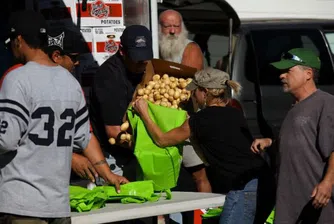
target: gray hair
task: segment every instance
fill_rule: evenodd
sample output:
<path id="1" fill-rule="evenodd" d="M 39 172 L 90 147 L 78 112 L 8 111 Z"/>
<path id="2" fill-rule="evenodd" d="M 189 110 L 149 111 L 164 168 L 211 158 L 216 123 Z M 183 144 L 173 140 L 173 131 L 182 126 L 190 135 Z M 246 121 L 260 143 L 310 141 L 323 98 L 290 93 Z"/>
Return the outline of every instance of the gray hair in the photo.
<path id="1" fill-rule="evenodd" d="M 319 70 L 311 67 L 300 65 L 298 65 L 299 68 L 303 70 L 311 69 L 313 73 L 313 78 L 316 83 L 318 82 L 319 76 Z"/>

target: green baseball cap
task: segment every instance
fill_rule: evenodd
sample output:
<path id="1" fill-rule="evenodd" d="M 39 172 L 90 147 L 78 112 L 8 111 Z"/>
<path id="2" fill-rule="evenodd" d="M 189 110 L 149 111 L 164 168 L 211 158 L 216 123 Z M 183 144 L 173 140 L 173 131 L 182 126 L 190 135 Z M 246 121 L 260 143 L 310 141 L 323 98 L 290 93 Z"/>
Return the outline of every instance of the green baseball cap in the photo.
<path id="1" fill-rule="evenodd" d="M 207 88 L 212 89 L 219 89 L 226 88 L 226 81 L 230 80 L 230 78 L 229 74 L 220 70 L 212 68 L 213 67 L 208 67 L 204 69 L 196 72 L 192 81 L 187 85 L 186 89 L 190 91 L 194 90 L 199 87 Z"/>
<path id="2" fill-rule="evenodd" d="M 282 54 L 281 59 L 280 61 L 271 63 L 276 68 L 281 70 L 288 69 L 297 65 L 300 65 L 309 67 L 317 69 L 320 69 L 321 63 L 321 62 L 319 58 L 312 50 L 303 48 L 294 48 L 285 53 Z"/>

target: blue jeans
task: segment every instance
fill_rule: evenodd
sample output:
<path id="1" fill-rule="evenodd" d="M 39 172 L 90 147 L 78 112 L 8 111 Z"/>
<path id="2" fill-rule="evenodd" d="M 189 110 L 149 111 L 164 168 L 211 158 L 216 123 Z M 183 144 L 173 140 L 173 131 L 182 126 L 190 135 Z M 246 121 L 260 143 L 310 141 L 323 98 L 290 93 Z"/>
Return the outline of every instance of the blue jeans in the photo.
<path id="1" fill-rule="evenodd" d="M 258 179 L 253 179 L 248 182 L 243 190 L 230 191 L 226 196 L 224 207 L 223 211 L 220 217 L 219 224 L 253 224 L 254 219 L 256 211 L 257 189 Z"/>

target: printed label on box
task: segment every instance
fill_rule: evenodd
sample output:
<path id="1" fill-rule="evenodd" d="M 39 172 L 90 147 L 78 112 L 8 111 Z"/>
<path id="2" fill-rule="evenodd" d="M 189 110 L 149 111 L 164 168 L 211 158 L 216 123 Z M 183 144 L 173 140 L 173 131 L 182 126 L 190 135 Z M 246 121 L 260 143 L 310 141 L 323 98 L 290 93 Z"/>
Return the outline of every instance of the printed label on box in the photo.
<path id="1" fill-rule="evenodd" d="M 83 28 L 80 30 L 82 35 L 86 42 L 91 53 L 95 51 L 95 49 L 93 45 L 93 28 L 90 28 L 86 27 L 88 28 Z"/>
<path id="2" fill-rule="evenodd" d="M 94 56 L 99 64 L 101 64 L 111 56 L 115 54 L 119 49 L 120 38 L 125 28 L 124 26 L 120 26 L 118 27 L 94 28 L 94 43 L 95 51 Z"/>
<path id="3" fill-rule="evenodd" d="M 81 4 L 82 0 L 79 0 L 80 5 L 78 8 L 78 2 L 76 7 L 77 13 L 80 17 L 81 22 L 81 26 L 118 26 L 123 25 L 123 10 L 122 1 L 116 0 L 87 0 L 87 7 L 85 11 L 82 10 Z"/>

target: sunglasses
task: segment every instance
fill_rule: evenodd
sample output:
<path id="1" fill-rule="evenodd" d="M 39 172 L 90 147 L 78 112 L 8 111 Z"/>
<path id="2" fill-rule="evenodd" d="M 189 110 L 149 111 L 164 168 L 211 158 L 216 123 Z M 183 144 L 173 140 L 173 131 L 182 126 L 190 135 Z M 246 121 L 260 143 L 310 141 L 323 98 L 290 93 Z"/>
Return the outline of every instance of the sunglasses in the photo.
<path id="1" fill-rule="evenodd" d="M 304 61 L 299 57 L 288 52 L 284 53 L 283 53 L 281 57 L 281 59 L 291 60 L 296 61 L 300 63 L 304 63 Z"/>
<path id="2" fill-rule="evenodd" d="M 63 52 L 62 56 L 63 55 L 65 55 L 69 57 L 73 63 L 75 63 L 79 61 L 79 54 L 74 54 Z"/>

